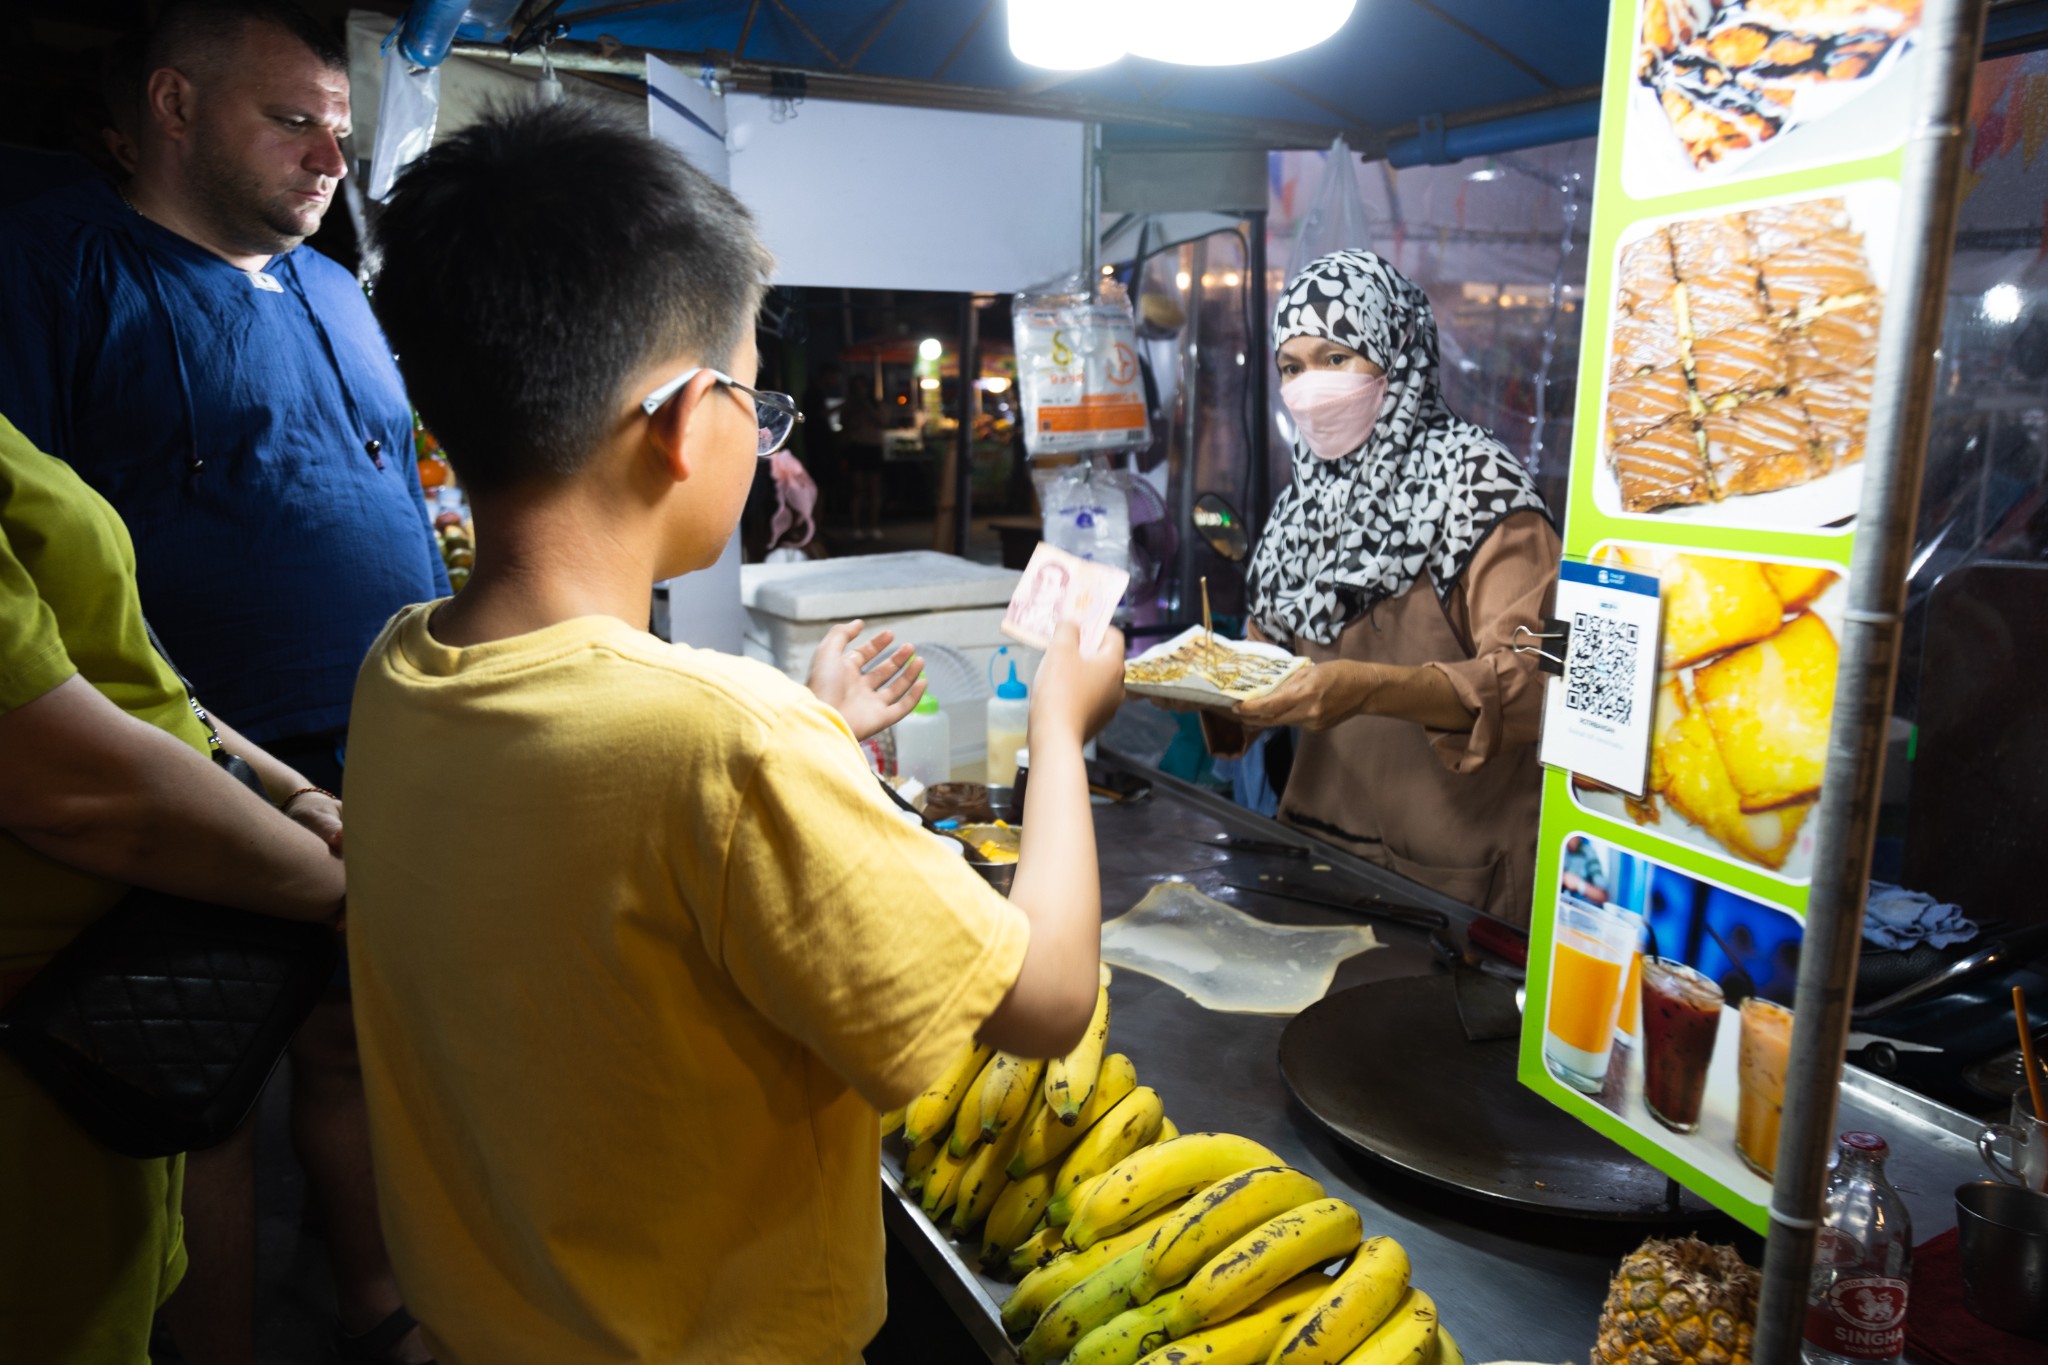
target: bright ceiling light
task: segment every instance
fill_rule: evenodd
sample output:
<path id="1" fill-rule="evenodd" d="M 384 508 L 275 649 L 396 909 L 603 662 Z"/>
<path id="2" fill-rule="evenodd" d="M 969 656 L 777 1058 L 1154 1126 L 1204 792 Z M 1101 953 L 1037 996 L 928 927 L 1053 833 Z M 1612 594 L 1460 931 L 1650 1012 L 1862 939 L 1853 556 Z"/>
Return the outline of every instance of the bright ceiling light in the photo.
<path id="1" fill-rule="evenodd" d="M 1008 0 L 1010 46 L 1015 58 L 1028 64 L 1059 70 L 1084 70 L 1102 66 L 1120 59 L 1125 53 L 1123 25 L 1111 17 L 1106 22 L 1104 0 Z"/>
<path id="2" fill-rule="evenodd" d="M 1176 274 L 1175 279 L 1177 287 L 1184 292 L 1191 287 L 1192 279 L 1188 271 L 1181 271 Z"/>
<path id="3" fill-rule="evenodd" d="M 1239 0 L 1120 0 L 1124 19 L 1124 46 L 1131 54 L 1164 62 L 1204 66 L 1240 65 L 1273 59 L 1312 47 L 1336 33 L 1351 16 L 1357 0 L 1265 0 L 1250 6 Z M 1103 6 L 1098 0 L 1094 11 L 1099 15 Z M 1018 1 L 1012 0 L 1013 16 Z"/>
<path id="4" fill-rule="evenodd" d="M 1988 321 L 2001 325 L 2008 325 L 2018 320 L 2022 309 L 2022 297 L 2018 287 L 2009 283 L 2002 283 L 1989 288 L 1982 297 L 1981 304 L 1982 312 Z"/>
<path id="5" fill-rule="evenodd" d="M 926 391 L 935 391 L 941 388 L 941 381 L 933 377 L 926 377 L 920 381 L 920 388 Z"/>
<path id="6" fill-rule="evenodd" d="M 990 376 L 979 379 L 978 384 L 984 391 L 992 393 L 1004 393 L 1010 388 L 1010 379 L 1005 376 Z"/>
<path id="7" fill-rule="evenodd" d="M 1057 70 L 1085 70 L 1108 65 L 1127 53 L 1163 62 L 1204 66 L 1242 65 L 1280 57 L 1314 46 L 1337 32 L 1355 10 L 1356 0 L 1264 0 L 1254 8 L 1238 0 L 1007 0 L 1011 51 L 1020 62 Z"/>
<path id="8" fill-rule="evenodd" d="M 921 358 L 927 361 L 936 361 L 942 356 L 942 343 L 937 339 L 928 337 L 921 341 L 918 348 L 918 353 Z"/>

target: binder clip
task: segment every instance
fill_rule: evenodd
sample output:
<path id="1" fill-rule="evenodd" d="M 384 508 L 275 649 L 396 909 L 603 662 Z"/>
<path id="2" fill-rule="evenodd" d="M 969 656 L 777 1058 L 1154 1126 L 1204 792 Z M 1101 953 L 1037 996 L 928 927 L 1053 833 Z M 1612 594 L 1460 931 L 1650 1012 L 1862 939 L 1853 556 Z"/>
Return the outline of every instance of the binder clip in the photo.
<path id="1" fill-rule="evenodd" d="M 1568 653 L 1571 627 L 1569 623 L 1556 618 L 1545 618 L 1543 632 L 1530 631 L 1527 626 L 1518 624 L 1515 628 L 1513 639 L 1523 636 L 1545 643 L 1511 645 L 1513 652 L 1520 654 L 1535 654 L 1539 660 L 1538 666 L 1543 672 L 1562 677 L 1564 672 L 1565 658 Z"/>

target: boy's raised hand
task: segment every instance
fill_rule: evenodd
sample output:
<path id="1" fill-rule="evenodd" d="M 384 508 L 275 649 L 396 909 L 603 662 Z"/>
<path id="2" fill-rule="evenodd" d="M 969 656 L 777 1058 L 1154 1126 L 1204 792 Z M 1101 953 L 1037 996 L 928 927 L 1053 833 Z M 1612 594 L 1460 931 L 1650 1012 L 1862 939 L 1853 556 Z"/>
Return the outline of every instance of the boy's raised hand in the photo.
<path id="1" fill-rule="evenodd" d="M 858 619 L 832 627 L 814 653 L 806 684 L 812 692 L 844 718 L 858 740 L 865 739 L 893 725 L 914 709 L 926 690 L 923 663 L 909 643 L 900 646 L 877 666 L 869 668 L 894 643 L 894 633 L 885 629 L 858 647 L 852 643 L 865 623 Z"/>
<path id="2" fill-rule="evenodd" d="M 1093 654 L 1082 654 L 1078 627 L 1071 620 L 1058 626 L 1032 685 L 1030 724 L 1035 736 L 1044 732 L 1049 740 L 1066 738 L 1085 743 L 1107 725 L 1123 699 L 1125 643 L 1121 632 L 1111 628 Z"/>

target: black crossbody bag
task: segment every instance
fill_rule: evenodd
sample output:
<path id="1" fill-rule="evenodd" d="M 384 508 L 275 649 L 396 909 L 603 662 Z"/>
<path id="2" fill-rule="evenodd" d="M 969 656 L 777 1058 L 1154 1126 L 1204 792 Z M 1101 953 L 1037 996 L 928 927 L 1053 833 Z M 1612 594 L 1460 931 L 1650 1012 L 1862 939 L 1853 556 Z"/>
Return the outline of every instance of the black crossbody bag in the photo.
<path id="1" fill-rule="evenodd" d="M 110 1149 L 136 1159 L 210 1148 L 231 1136 L 250 1113 L 292 1037 L 324 994 L 339 959 L 339 935 L 327 926 L 252 913 L 137 888 L 67 944 L 0 1009 L 0 1045 L 81 1128 Z M 188 699 L 208 734 L 212 758 L 267 801 L 260 782 L 246 761 L 225 752 L 217 730 L 186 686 Z"/>

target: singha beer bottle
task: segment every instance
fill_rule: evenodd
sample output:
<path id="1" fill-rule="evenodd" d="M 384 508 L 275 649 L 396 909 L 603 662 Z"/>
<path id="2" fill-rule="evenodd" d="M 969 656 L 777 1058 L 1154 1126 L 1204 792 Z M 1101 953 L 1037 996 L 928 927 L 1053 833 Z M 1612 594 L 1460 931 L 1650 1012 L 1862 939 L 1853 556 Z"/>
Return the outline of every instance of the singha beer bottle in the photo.
<path id="1" fill-rule="evenodd" d="M 1826 1191 L 1810 1283 L 1804 1331 L 1803 1360 L 1809 1365 L 1867 1365 L 1868 1361 L 1894 1365 L 1902 1359 L 1905 1344 L 1912 1238 L 1905 1202 L 1884 1175 L 1884 1162 L 1889 1148 L 1882 1136 L 1850 1131 L 1840 1135 L 1837 1156 Z"/>

